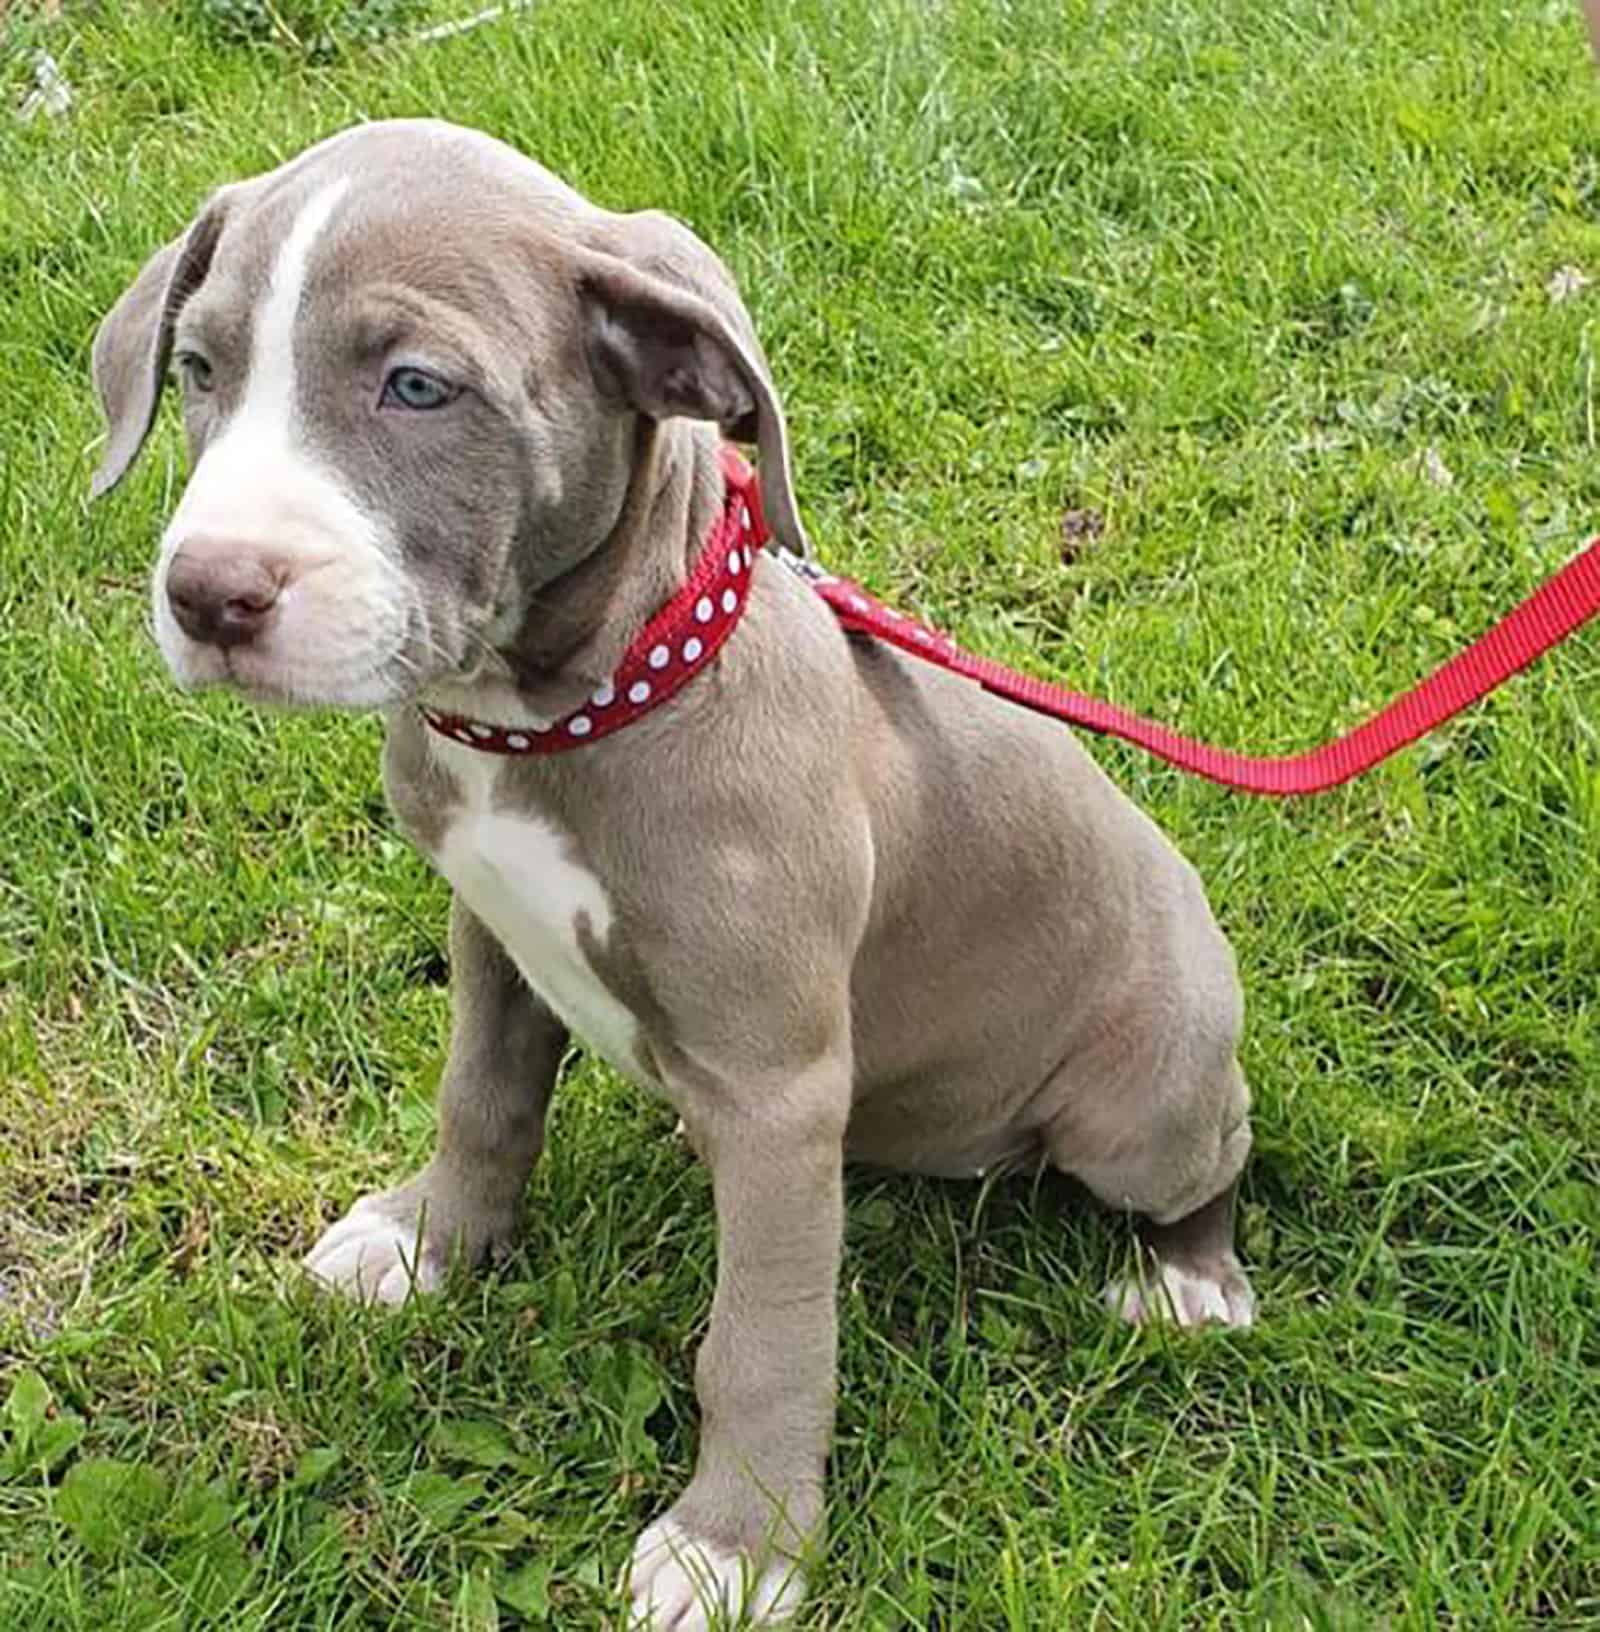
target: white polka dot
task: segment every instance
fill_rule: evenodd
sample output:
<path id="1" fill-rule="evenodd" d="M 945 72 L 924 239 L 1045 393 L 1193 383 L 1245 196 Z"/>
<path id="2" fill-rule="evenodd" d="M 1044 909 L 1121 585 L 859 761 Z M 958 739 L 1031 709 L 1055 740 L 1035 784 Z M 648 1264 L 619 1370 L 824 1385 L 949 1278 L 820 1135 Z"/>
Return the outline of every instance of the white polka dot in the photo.
<path id="1" fill-rule="evenodd" d="M 847 604 L 853 609 L 860 612 L 865 612 L 869 610 L 869 602 L 859 594 L 853 594 L 847 597 Z"/>
<path id="2" fill-rule="evenodd" d="M 702 653 L 704 647 L 698 637 L 690 637 L 685 643 L 683 650 L 683 657 L 686 662 L 694 663 Z"/>
<path id="3" fill-rule="evenodd" d="M 752 563 L 752 551 L 748 545 L 743 548 L 743 556 L 744 564 L 748 569 Z"/>
<path id="4" fill-rule="evenodd" d="M 506 739 L 507 745 L 513 749 L 520 750 L 526 748 L 529 744 L 528 737 L 520 733 L 510 733 Z"/>
<path id="5" fill-rule="evenodd" d="M 709 622 L 713 616 L 714 608 L 711 599 L 707 596 L 702 596 L 698 601 L 695 608 L 695 618 L 702 624 Z"/>
<path id="6" fill-rule="evenodd" d="M 592 693 L 592 702 L 597 707 L 607 707 L 615 700 L 615 690 L 613 681 L 608 680 Z"/>
<path id="7" fill-rule="evenodd" d="M 463 742 L 471 744 L 474 739 L 470 730 L 464 727 L 456 727 L 454 730 L 454 735 Z"/>
<path id="8" fill-rule="evenodd" d="M 914 631 L 914 638 L 920 642 L 927 644 L 931 644 L 935 638 L 932 633 L 925 629 L 919 628 Z"/>
<path id="9" fill-rule="evenodd" d="M 480 739 L 487 739 L 493 736 L 493 730 L 489 727 L 480 723 L 472 723 L 469 728 L 473 735 Z"/>
<path id="10" fill-rule="evenodd" d="M 578 714 L 571 719 L 567 728 L 571 735 L 581 737 L 588 735 L 592 729 L 593 722 L 585 714 Z"/>
<path id="11" fill-rule="evenodd" d="M 732 588 L 724 589 L 721 599 L 722 610 L 726 614 L 731 614 L 737 608 L 738 600 L 736 593 Z"/>
<path id="12" fill-rule="evenodd" d="M 629 689 L 627 695 L 630 702 L 637 705 L 646 702 L 651 694 L 651 686 L 646 682 L 641 680 L 634 683 Z"/>
<path id="13" fill-rule="evenodd" d="M 741 551 L 735 549 L 729 551 L 728 560 L 728 571 L 736 577 L 742 569 Z"/>
<path id="14" fill-rule="evenodd" d="M 536 734 L 545 734 L 549 732 L 553 726 L 548 722 L 535 722 L 531 724 L 531 730 Z"/>
<path id="15" fill-rule="evenodd" d="M 651 668 L 657 670 L 664 668 L 670 659 L 670 653 L 668 647 L 664 644 L 659 644 L 652 648 L 648 656 L 648 662 Z"/>

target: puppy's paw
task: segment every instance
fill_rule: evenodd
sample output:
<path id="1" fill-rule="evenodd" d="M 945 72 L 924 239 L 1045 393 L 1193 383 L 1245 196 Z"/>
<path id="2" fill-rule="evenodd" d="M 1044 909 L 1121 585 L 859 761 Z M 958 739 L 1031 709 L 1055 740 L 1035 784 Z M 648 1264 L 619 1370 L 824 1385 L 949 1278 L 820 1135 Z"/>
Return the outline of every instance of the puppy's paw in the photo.
<path id="1" fill-rule="evenodd" d="M 631 1596 L 629 1632 L 707 1632 L 715 1628 L 780 1626 L 790 1621 L 804 1596 L 805 1582 L 797 1564 L 779 1555 L 759 1569 L 749 1556 L 693 1537 L 668 1513 L 645 1529 L 635 1545 L 626 1583 Z"/>
<path id="2" fill-rule="evenodd" d="M 1158 1260 L 1143 1277 L 1131 1276 L 1108 1287 L 1103 1297 L 1108 1309 L 1129 1324 L 1143 1324 L 1152 1320 L 1169 1320 L 1186 1329 L 1212 1323 L 1241 1328 L 1252 1326 L 1254 1315 L 1254 1297 L 1246 1277 L 1236 1263 L 1210 1270 Z"/>
<path id="3" fill-rule="evenodd" d="M 447 1265 L 443 1257 L 429 1246 L 419 1227 L 416 1209 L 394 1209 L 380 1196 L 368 1196 L 356 1202 L 345 1216 L 325 1231 L 302 1262 L 307 1273 L 321 1285 L 365 1303 L 401 1304 L 415 1292 L 432 1292 L 444 1281 Z"/>

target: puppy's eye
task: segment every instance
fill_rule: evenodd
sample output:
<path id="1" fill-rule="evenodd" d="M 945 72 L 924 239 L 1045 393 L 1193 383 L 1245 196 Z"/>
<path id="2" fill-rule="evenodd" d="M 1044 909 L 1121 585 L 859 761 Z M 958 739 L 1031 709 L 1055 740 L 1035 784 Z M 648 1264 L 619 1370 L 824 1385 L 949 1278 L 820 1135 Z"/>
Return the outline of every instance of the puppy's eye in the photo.
<path id="1" fill-rule="evenodd" d="M 403 366 L 393 370 L 386 379 L 379 406 L 398 407 L 419 411 L 433 410 L 444 406 L 459 394 L 459 388 L 420 368 Z"/>
<path id="2" fill-rule="evenodd" d="M 209 360 L 202 355 L 189 349 L 176 354 L 175 364 L 182 377 L 184 384 L 201 393 L 209 392 L 213 387 L 213 372 Z"/>

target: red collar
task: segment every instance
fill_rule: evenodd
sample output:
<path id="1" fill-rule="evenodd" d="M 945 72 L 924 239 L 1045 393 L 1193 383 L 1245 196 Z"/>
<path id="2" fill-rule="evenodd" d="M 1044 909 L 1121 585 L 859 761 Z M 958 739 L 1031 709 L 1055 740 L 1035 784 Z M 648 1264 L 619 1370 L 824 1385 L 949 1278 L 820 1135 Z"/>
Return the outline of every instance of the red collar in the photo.
<path id="1" fill-rule="evenodd" d="M 441 735 L 484 752 L 512 756 L 551 754 L 582 747 L 620 730 L 665 701 L 706 668 L 738 622 L 746 605 L 755 551 L 768 539 L 755 473 L 732 448 L 720 450 L 727 491 L 724 506 L 685 585 L 645 626 L 629 647 L 615 674 L 579 709 L 545 726 L 505 727 L 425 707 L 421 711 L 425 723 Z"/>
<path id="2" fill-rule="evenodd" d="M 1185 770 L 1241 790 L 1280 796 L 1316 792 L 1345 783 L 1476 701 L 1600 613 L 1600 538 L 1596 540 L 1471 646 L 1349 734 L 1300 755 L 1263 758 L 1238 754 L 1195 741 L 1114 706 L 965 652 L 945 635 L 888 609 L 856 585 L 781 550 L 779 559 L 806 578 L 849 634 L 872 637 L 969 679 L 988 691 L 1050 717 L 1129 740 Z M 617 673 L 582 709 L 540 730 L 505 728 L 425 709 L 422 716 L 434 730 L 485 752 L 517 755 L 559 752 L 609 735 L 672 695 L 709 663 L 744 611 L 754 551 L 768 538 L 755 475 L 736 452 L 722 450 L 727 492 L 724 509 L 687 584 L 634 639 Z"/>

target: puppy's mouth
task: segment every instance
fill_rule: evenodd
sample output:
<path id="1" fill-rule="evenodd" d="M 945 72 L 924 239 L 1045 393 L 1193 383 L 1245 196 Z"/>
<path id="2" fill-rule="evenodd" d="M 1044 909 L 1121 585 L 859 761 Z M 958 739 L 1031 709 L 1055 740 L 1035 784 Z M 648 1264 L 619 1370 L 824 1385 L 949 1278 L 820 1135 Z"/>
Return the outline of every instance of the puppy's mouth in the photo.
<path id="1" fill-rule="evenodd" d="M 425 655 L 431 647 L 421 610 L 408 596 L 367 597 L 353 605 L 329 606 L 326 598 L 305 591 L 317 581 L 309 576 L 283 589 L 271 606 L 241 627 L 225 612 L 202 618 L 189 609 L 180 617 L 157 579 L 152 633 L 175 681 L 185 691 L 226 690 L 255 705 L 282 709 L 331 708 L 356 711 L 387 708 L 413 699 L 429 678 Z"/>
<path id="2" fill-rule="evenodd" d="M 180 690 L 192 693 L 218 691 L 230 693 L 255 706 L 288 710 L 331 708 L 356 712 L 389 707 L 409 701 L 416 693 L 391 669 L 382 666 L 342 668 L 335 671 L 290 664 L 249 651 L 222 652 L 201 649 L 192 661 L 168 667 Z"/>
<path id="3" fill-rule="evenodd" d="M 222 674 L 210 684 L 230 690 L 252 704 L 281 709 L 332 708 L 359 711 L 390 706 L 408 700 L 410 693 L 393 669 L 386 665 L 338 667 L 332 670 L 286 662 L 246 649 L 221 653 Z"/>
<path id="4" fill-rule="evenodd" d="M 370 655 L 370 648 L 346 661 L 309 660 L 283 653 L 280 642 L 222 647 L 194 641 L 175 629 L 160 627 L 160 619 L 155 633 L 172 679 L 186 692 L 227 691 L 254 705 L 279 709 L 331 708 L 358 712 L 389 707 L 414 699 L 426 677 L 417 673 L 416 664 L 398 644 Z"/>

